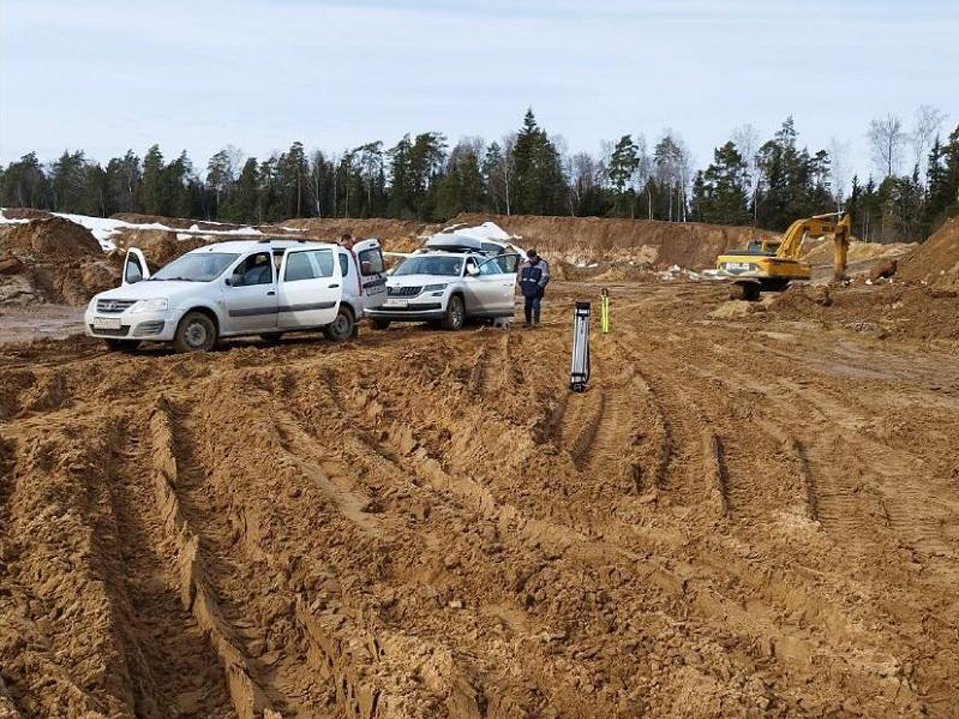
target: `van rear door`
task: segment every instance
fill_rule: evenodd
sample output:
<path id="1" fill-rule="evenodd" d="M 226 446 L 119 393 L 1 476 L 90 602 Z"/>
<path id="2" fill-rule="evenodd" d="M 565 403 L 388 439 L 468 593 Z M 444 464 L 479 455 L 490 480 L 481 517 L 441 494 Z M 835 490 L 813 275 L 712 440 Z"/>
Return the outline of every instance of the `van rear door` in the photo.
<path id="1" fill-rule="evenodd" d="M 385 301 L 387 296 L 385 266 L 381 244 L 375 239 L 369 239 L 355 244 L 353 250 L 360 272 L 361 300 L 365 310 L 379 308 Z"/>
<path id="2" fill-rule="evenodd" d="M 336 316 L 343 292 L 341 270 L 333 248 L 314 248 L 295 249 L 287 250 L 281 265 L 278 289 L 278 328 L 283 329 L 310 328 L 321 327 L 332 323 Z"/>

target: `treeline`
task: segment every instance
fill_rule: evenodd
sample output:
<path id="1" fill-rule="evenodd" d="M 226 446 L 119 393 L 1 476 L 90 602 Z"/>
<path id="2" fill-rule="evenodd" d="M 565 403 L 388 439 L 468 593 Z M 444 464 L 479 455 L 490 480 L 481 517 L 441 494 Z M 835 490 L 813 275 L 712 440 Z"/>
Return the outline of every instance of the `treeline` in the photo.
<path id="1" fill-rule="evenodd" d="M 528 110 L 519 130 L 489 143 L 478 137 L 464 138 L 450 149 L 446 138 L 437 131 L 405 136 L 390 148 L 378 140 L 340 153 L 308 152 L 301 143 L 261 161 L 227 145 L 199 171 L 184 152 L 169 161 L 155 144 L 141 159 L 132 150 L 101 165 L 78 150 L 44 165 L 33 152 L 0 169 L 0 204 L 103 216 L 122 211 L 244 223 L 263 223 L 301 217 L 386 217 L 441 221 L 464 211 L 526 214 L 625 217 L 751 225 L 782 231 L 796 217 L 844 209 L 852 211 L 856 236 L 876 241 L 924 238 L 938 223 L 959 211 L 959 126 L 943 141 L 937 133 L 944 117 L 926 106 L 917 115 L 917 128 L 908 133 L 894 116 L 872 122 L 868 136 L 878 174 L 864 179 L 848 175 L 848 145 L 834 141 L 830 148 L 812 151 L 800 145 L 792 117 L 772 137 L 760 144 L 757 132 L 748 125 L 737 129 L 729 141 L 716 149 L 711 164 L 697 171 L 681 136 L 666 130 L 650 148 L 642 134 L 626 135 L 614 143 L 604 143 L 600 155 L 567 152 L 562 138 L 548 135 Z M 911 147 L 913 163 L 908 174 L 899 174 L 903 156 Z"/>

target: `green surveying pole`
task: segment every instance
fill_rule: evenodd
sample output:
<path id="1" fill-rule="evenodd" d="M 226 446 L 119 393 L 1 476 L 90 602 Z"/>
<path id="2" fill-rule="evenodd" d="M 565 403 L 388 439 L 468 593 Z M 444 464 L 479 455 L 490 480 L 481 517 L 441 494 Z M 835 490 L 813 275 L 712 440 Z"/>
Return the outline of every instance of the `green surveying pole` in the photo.
<path id="1" fill-rule="evenodd" d="M 607 288 L 603 288 L 601 292 L 601 330 L 603 334 L 608 334 L 609 330 L 610 317 L 609 306 L 609 294 Z"/>

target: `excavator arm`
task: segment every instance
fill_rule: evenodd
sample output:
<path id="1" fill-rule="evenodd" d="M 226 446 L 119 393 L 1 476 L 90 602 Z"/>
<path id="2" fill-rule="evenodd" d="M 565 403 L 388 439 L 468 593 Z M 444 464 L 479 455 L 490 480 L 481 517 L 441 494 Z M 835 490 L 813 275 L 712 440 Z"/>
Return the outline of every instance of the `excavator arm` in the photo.
<path id="1" fill-rule="evenodd" d="M 791 260 L 798 260 L 802 247 L 803 242 L 806 237 L 821 237 L 827 235 L 832 235 L 835 243 L 834 262 L 834 278 L 838 281 L 845 279 L 845 273 L 850 235 L 851 218 L 847 213 L 837 222 L 833 219 L 843 213 L 828 213 L 794 221 L 788 228 L 776 253 L 777 258 Z"/>

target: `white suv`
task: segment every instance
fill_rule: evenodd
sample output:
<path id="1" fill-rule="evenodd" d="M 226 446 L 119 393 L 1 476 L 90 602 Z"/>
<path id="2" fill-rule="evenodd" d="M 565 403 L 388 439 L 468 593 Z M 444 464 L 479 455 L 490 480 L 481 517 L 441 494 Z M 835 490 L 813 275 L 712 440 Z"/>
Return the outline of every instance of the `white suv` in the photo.
<path id="1" fill-rule="evenodd" d="M 467 318 L 497 318 L 512 317 L 514 312 L 514 294 L 519 255 L 506 253 L 491 257 L 474 252 L 423 252 L 408 256 L 391 272 L 387 280 L 387 299 L 383 304 L 367 311 L 374 328 L 385 329 L 393 321 L 415 322 L 428 321 L 439 322 L 445 329 L 456 330 L 461 328 Z"/>
<path id="2" fill-rule="evenodd" d="M 376 240 L 361 241 L 351 249 L 328 243 L 268 239 L 257 241 L 232 241 L 205 246 L 182 255 L 151 276 L 143 253 L 136 248 L 129 249 L 123 269 L 122 287 L 95 295 L 85 312 L 85 331 L 89 336 L 102 338 L 115 349 L 133 349 L 143 340 L 172 342 L 176 351 L 198 351 L 211 349 L 219 337 L 258 335 L 272 342 L 285 332 L 322 329 L 331 340 L 344 341 L 356 334 L 356 323 L 370 309 L 386 300 L 385 273 L 381 247 Z"/>

